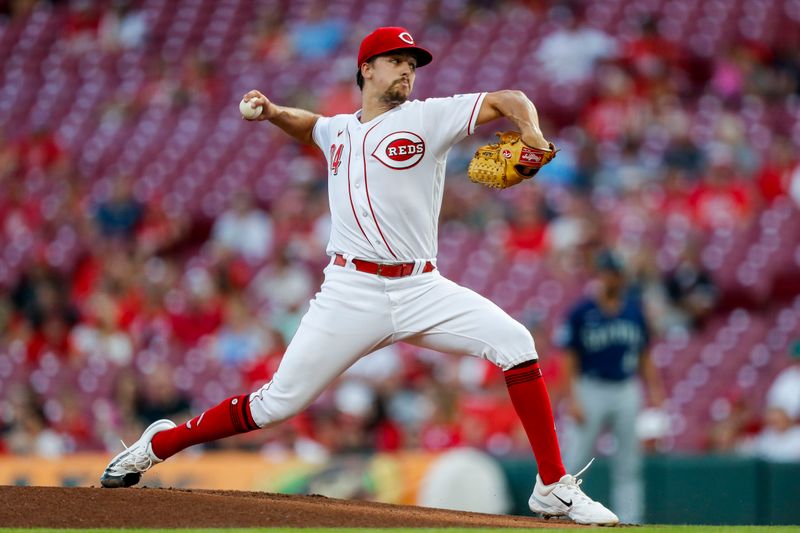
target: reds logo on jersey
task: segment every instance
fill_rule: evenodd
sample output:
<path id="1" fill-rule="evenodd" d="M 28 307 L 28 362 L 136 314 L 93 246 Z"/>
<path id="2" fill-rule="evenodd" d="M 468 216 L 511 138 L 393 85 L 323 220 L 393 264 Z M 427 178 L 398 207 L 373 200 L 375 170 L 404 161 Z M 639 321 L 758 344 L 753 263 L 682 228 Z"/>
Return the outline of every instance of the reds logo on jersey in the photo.
<path id="1" fill-rule="evenodd" d="M 383 138 L 378 144 L 372 154 L 377 159 L 387 167 L 398 170 L 404 170 L 414 167 L 423 157 L 425 153 L 425 144 L 422 138 L 414 133 L 406 131 L 392 133 Z"/>

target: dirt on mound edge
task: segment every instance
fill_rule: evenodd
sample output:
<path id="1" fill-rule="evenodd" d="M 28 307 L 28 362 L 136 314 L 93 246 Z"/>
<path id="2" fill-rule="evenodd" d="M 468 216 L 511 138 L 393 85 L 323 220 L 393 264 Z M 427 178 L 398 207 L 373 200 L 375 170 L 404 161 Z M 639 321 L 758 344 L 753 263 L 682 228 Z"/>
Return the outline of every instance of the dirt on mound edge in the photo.
<path id="1" fill-rule="evenodd" d="M 508 527 L 536 528 L 547 527 L 570 527 L 575 525 L 563 520 L 542 520 L 529 517 L 485 514 L 334 499 L 318 496 L 297 496 L 252 492 L 192 490 L 160 488 L 139 488 L 121 489 L 0 486 L 0 527 L 98 528 L 291 527 Z"/>

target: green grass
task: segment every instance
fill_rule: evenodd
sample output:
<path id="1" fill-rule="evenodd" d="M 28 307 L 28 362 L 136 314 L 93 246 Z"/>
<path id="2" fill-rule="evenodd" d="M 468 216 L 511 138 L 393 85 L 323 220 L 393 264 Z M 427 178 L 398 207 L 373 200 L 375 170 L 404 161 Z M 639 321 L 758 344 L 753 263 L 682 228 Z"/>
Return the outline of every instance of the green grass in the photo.
<path id="1" fill-rule="evenodd" d="M 277 531 L 283 533 L 331 533 L 335 532 L 350 533 L 454 533 L 461 531 L 468 533 L 509 533 L 513 531 L 546 531 L 552 533 L 574 533 L 576 529 L 509 529 L 453 528 L 389 528 L 385 529 L 369 528 L 233 528 L 229 529 L 105 529 L 101 531 L 118 531 L 126 533 L 146 532 L 151 533 L 209 533 L 213 531 L 223 531 L 227 533 L 263 533 L 269 531 Z M 800 527 L 794 526 L 637 526 L 624 528 L 635 533 L 718 533 L 796 533 L 800 531 Z M 0 528 L 0 533 L 41 533 L 47 531 L 56 531 L 60 533 L 68 533 L 84 531 L 95 533 L 102 530 L 96 529 L 50 529 L 38 528 L 30 529 L 8 528 Z M 609 529 L 592 528 L 593 531 L 614 531 Z"/>

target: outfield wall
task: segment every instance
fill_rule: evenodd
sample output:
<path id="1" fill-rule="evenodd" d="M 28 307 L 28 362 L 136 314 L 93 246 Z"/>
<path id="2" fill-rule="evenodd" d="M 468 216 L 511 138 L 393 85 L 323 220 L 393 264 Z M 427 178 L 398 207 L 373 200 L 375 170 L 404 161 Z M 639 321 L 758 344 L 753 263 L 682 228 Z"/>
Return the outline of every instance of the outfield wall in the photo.
<path id="1" fill-rule="evenodd" d="M 646 492 L 645 523 L 696 524 L 750 524 L 771 525 L 800 524 L 800 463 L 770 463 L 758 460 L 728 456 L 651 456 L 646 458 L 644 469 Z M 523 509 L 527 502 L 528 480 L 537 470 L 526 461 L 501 461 L 515 499 L 513 509 Z M 608 461 L 597 460 L 586 475 L 582 487 L 594 498 L 609 502 L 610 486 Z"/>
<path id="2" fill-rule="evenodd" d="M 313 463 L 286 456 L 272 456 L 234 452 L 212 452 L 201 454 L 182 454 L 156 467 L 145 479 L 146 485 L 204 489 L 253 490 L 272 492 L 323 494 L 330 497 L 363 499 L 402 504 L 427 504 L 435 506 L 528 515 L 526 503 L 536 471 L 532 461 L 524 459 L 494 461 L 482 454 L 451 453 L 446 455 L 407 453 L 386 455 L 338 457 L 323 463 Z M 800 524 L 800 464 L 777 464 L 735 457 L 705 456 L 693 457 L 651 456 L 645 462 L 646 500 L 646 523 L 726 524 Z M 83 454 L 55 459 L 44 459 L 36 457 L 0 456 L 0 485 L 98 486 L 98 478 L 108 459 L 106 455 Z M 598 459 L 586 475 L 583 487 L 595 498 L 609 502 L 609 470 L 607 462 Z"/>

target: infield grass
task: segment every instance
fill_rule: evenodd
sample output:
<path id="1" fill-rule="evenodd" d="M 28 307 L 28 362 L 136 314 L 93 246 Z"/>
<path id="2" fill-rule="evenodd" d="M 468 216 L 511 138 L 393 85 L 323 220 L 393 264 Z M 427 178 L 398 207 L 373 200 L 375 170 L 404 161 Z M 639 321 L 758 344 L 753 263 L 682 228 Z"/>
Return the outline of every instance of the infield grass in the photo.
<path id="1" fill-rule="evenodd" d="M 383 529 L 371 528 L 277 528 L 183 529 L 58 529 L 36 528 L 0 528 L 0 533 L 42 533 L 48 531 L 54 531 L 60 533 L 76 533 L 85 531 L 95 533 L 99 531 L 117 531 L 124 533 L 208 533 L 215 531 L 223 531 L 227 533 L 263 533 L 269 531 L 277 531 L 283 533 L 331 533 L 335 532 L 348 533 L 449 533 L 507 533 L 513 531 L 546 531 L 552 533 L 575 533 L 576 528 L 564 529 L 543 528 L 525 529 L 512 528 L 504 529 L 466 528 L 389 528 Z M 638 533 L 753 533 L 798 533 L 800 526 L 690 526 L 647 525 L 649 526 L 629 526 L 625 528 Z M 603 529 L 603 531 L 613 531 L 613 529 Z M 596 527 L 591 529 L 599 531 Z"/>

